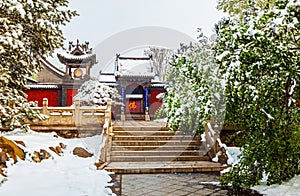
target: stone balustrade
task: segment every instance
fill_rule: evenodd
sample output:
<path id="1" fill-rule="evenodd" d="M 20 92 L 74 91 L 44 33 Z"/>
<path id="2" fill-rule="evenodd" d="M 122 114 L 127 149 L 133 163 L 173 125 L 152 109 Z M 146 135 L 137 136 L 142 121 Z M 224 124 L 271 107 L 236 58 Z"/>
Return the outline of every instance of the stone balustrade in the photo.
<path id="1" fill-rule="evenodd" d="M 218 144 L 217 139 L 220 138 L 220 134 L 219 134 L 221 130 L 213 126 L 213 123 L 208 123 L 205 128 L 205 145 L 204 143 L 207 153 L 208 151 L 208 154 L 211 159 L 215 157 L 217 153 L 220 149 L 219 145 Z"/>
<path id="2" fill-rule="evenodd" d="M 47 116 L 47 118 L 43 120 L 36 120 L 32 122 L 29 122 L 31 129 L 40 131 L 47 130 L 54 130 L 52 131 L 61 130 L 75 130 L 87 128 L 93 129 L 102 127 L 108 135 L 111 130 L 111 125 L 112 121 L 111 116 L 111 111 L 112 101 L 109 99 L 106 106 L 80 106 L 80 101 L 75 101 L 74 105 L 70 107 L 48 107 L 48 99 L 44 98 L 42 107 L 36 107 L 32 109 L 39 111 L 42 114 Z"/>

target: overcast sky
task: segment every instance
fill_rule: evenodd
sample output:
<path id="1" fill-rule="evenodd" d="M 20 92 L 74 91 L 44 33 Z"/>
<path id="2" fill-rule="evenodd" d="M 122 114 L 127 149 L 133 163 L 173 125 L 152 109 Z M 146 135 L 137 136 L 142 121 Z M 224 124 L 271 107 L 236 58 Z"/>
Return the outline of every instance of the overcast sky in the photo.
<path id="1" fill-rule="evenodd" d="M 69 41 L 75 41 L 78 39 L 82 42 L 89 41 L 92 48 L 96 50 L 97 58 L 101 59 L 99 64 L 107 64 L 109 58 L 113 58 L 116 53 L 121 53 L 128 47 L 135 47 L 131 42 L 136 40 L 139 36 L 140 41 L 134 44 L 149 45 L 156 45 L 160 43 L 152 41 L 158 37 L 162 42 L 168 39 L 175 43 L 176 47 L 179 46 L 178 39 L 186 39 L 185 35 L 195 40 L 197 37 L 197 28 L 201 28 L 206 36 L 210 36 L 215 23 L 225 15 L 216 9 L 217 0 L 70 0 L 70 9 L 77 10 L 80 15 L 72 19 L 63 29 L 64 34 L 66 38 L 66 48 Z M 164 31 L 164 29 L 159 29 L 159 31 L 163 30 L 164 34 L 155 34 L 156 29 L 148 29 L 148 36 L 144 35 L 141 31 L 137 32 L 132 32 L 122 33 L 137 28 L 144 31 L 145 27 L 158 27 L 171 29 L 173 32 Z M 55 59 L 49 59 L 55 64 L 62 68 L 64 66 L 59 64 L 55 55 Z M 155 35 L 148 42 L 142 43 L 141 39 L 151 37 L 154 33 Z M 168 44 L 163 43 L 162 46 L 169 47 Z M 129 43 L 123 43 L 126 39 Z M 176 36 L 177 40 L 172 40 Z M 120 47 L 120 43 L 124 46 Z"/>
<path id="2" fill-rule="evenodd" d="M 80 15 L 72 20 L 63 30 L 68 41 L 77 39 L 90 41 L 91 46 L 95 46 L 105 39 L 115 34 L 132 28 L 148 26 L 157 26 L 170 28 L 179 31 L 188 35 L 195 39 L 197 36 L 197 28 L 202 28 L 204 33 L 209 36 L 212 32 L 213 26 L 216 21 L 222 17 L 222 13 L 216 10 L 217 0 L 70 0 L 70 8 L 78 11 Z"/>

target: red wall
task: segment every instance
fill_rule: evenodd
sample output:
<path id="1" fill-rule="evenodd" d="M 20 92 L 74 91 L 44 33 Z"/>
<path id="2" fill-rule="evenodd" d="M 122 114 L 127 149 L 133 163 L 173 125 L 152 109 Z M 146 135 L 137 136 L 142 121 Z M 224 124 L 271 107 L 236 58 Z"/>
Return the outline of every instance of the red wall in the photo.
<path id="1" fill-rule="evenodd" d="M 67 106 L 71 106 L 73 103 L 73 98 L 78 92 L 78 90 L 76 89 L 67 89 Z"/>
<path id="2" fill-rule="evenodd" d="M 156 96 L 161 93 L 162 93 L 166 92 L 162 90 L 152 90 L 151 92 L 150 103 L 150 107 L 149 109 L 150 115 L 154 115 L 157 110 L 159 109 L 162 104 L 162 100 L 161 99 L 157 99 Z"/>
<path id="3" fill-rule="evenodd" d="M 28 96 L 28 101 L 38 101 L 38 106 L 42 106 L 43 97 L 48 99 L 48 106 L 52 106 L 54 107 L 58 106 L 58 89 L 30 89 L 25 91 L 25 92 Z"/>

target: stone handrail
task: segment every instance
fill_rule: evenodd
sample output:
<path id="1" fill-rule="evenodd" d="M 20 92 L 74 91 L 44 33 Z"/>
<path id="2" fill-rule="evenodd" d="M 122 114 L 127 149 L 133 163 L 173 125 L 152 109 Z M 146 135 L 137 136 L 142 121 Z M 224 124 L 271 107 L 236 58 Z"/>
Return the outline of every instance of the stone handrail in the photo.
<path id="1" fill-rule="evenodd" d="M 206 151 L 207 151 L 210 158 L 214 158 L 219 150 L 220 150 L 220 148 L 218 144 L 217 140 L 220 136 L 220 130 L 215 130 L 215 128 L 211 123 L 207 123 L 206 127 L 205 128 L 205 139 L 206 137 L 205 145 Z"/>
<path id="2" fill-rule="evenodd" d="M 109 99 L 106 106 L 101 106 L 97 107 L 91 106 L 80 106 L 80 101 L 75 101 L 75 107 L 48 107 L 48 99 L 44 98 L 42 107 L 34 107 L 33 109 L 38 111 L 42 114 L 47 116 L 47 118 L 43 120 L 37 120 L 28 123 L 33 127 L 38 127 L 36 126 L 43 127 L 51 129 L 57 127 L 67 127 L 71 128 L 82 127 L 91 127 L 102 126 L 108 135 L 111 130 L 112 119 L 111 118 L 111 111 L 112 101 Z"/>

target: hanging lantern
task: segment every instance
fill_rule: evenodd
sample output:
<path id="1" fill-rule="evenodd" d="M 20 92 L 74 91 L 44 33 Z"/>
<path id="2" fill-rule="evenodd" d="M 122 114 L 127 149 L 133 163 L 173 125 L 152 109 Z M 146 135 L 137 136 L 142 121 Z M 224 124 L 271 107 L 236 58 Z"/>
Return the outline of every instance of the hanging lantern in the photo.
<path id="1" fill-rule="evenodd" d="M 78 68 L 74 70 L 74 78 L 81 78 L 83 74 L 83 71 L 79 68 Z"/>

